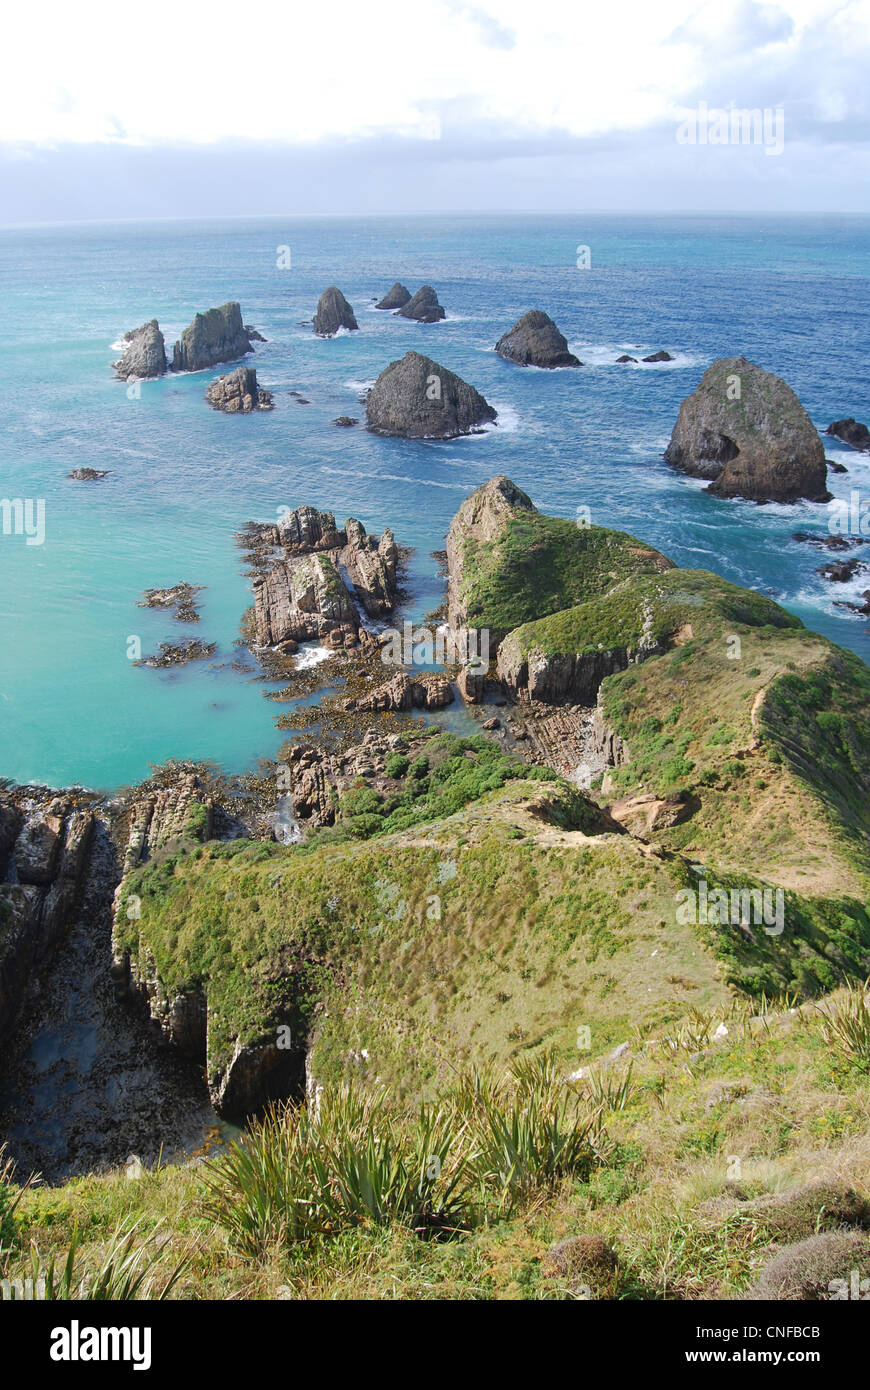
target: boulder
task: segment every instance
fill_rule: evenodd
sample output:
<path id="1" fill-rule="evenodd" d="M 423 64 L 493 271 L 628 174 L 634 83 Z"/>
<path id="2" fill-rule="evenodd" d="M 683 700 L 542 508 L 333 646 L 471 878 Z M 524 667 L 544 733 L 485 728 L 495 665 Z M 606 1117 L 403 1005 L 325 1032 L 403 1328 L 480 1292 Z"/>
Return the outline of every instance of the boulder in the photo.
<path id="1" fill-rule="evenodd" d="M 218 378 L 208 386 L 205 393 L 206 399 L 213 408 L 228 413 L 249 413 L 255 410 L 273 410 L 273 403 L 271 393 L 258 387 L 256 371 L 250 367 L 240 366 L 230 373 Z"/>
<path id="2" fill-rule="evenodd" d="M 523 366 L 530 365 L 542 368 L 575 367 L 582 365 L 578 358 L 569 352 L 567 341 L 551 318 L 541 310 L 530 310 L 506 333 L 496 343 L 496 352 L 502 357 Z"/>
<path id="3" fill-rule="evenodd" d="M 358 330 L 358 325 L 352 308 L 341 291 L 336 286 L 330 286 L 321 294 L 313 321 L 314 334 L 323 337 L 333 337 L 341 327 L 350 330 Z"/>
<path id="4" fill-rule="evenodd" d="M 616 359 L 617 364 L 637 364 L 637 359 L 627 354 L 624 354 Z"/>
<path id="5" fill-rule="evenodd" d="M 832 561 L 820 567 L 817 571 L 825 579 L 833 582 L 844 583 L 852 579 L 858 571 L 867 568 L 856 556 L 846 560 L 838 561 Z"/>
<path id="6" fill-rule="evenodd" d="M 163 335 L 159 328 L 158 321 L 154 319 L 135 330 L 131 330 L 124 335 L 125 348 L 120 359 L 113 364 L 117 378 L 122 380 L 155 378 L 163 375 L 167 369 L 167 362 Z"/>
<path id="7" fill-rule="evenodd" d="M 711 480 L 710 491 L 721 497 L 742 497 L 757 501 L 793 502 L 802 498 L 814 501 L 829 501 L 823 445 L 804 408 L 784 381 L 743 358 L 720 358 L 707 369 L 697 390 L 683 402 L 664 458 L 669 464 L 691 476 Z"/>
<path id="8" fill-rule="evenodd" d="M 175 371 L 198 371 L 242 357 L 253 350 L 243 322 L 239 302 L 231 301 L 221 306 L 197 314 L 174 347 L 171 369 Z"/>
<path id="9" fill-rule="evenodd" d="M 397 281 L 387 293 L 376 305 L 377 310 L 392 310 L 401 309 L 411 301 L 411 295 L 407 288 Z"/>
<path id="10" fill-rule="evenodd" d="M 865 424 L 861 423 L 850 417 L 850 418 L 834 422 L 824 431 L 829 435 L 836 437 L 857 450 L 870 452 L 870 431 Z"/>
<path id="11" fill-rule="evenodd" d="M 402 316 L 423 323 L 432 323 L 442 320 L 446 317 L 445 312 L 438 300 L 435 290 L 429 285 L 423 285 L 397 312 Z"/>
<path id="12" fill-rule="evenodd" d="M 345 544 L 345 538 L 336 526 L 334 514 L 321 511 L 306 505 L 284 512 L 277 524 L 277 539 L 288 554 L 303 553 L 313 550 L 327 550 Z"/>
<path id="13" fill-rule="evenodd" d="M 670 361 L 674 360 L 671 354 L 664 350 L 659 350 L 654 353 L 644 357 L 642 360 L 647 363 L 656 363 Z"/>
<path id="14" fill-rule="evenodd" d="M 474 432 L 484 424 L 495 420 L 497 413 L 477 390 L 452 372 L 425 356 L 411 350 L 402 359 L 392 362 L 380 375 L 366 398 L 367 429 L 376 433 L 412 438 L 452 438 Z"/>

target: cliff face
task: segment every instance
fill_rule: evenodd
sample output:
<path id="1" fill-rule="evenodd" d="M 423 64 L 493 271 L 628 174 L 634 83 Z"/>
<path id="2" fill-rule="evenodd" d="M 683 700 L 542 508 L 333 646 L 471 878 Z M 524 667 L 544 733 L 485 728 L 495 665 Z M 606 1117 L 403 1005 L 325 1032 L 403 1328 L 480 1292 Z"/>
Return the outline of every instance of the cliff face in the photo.
<path id="1" fill-rule="evenodd" d="M 113 364 L 117 377 L 125 381 L 131 378 L 148 379 L 161 376 L 167 371 L 167 362 L 163 335 L 159 328 L 158 321 L 155 319 L 124 335 L 125 348 L 121 358 Z"/>
<path id="2" fill-rule="evenodd" d="M 86 806 L 77 807 L 68 795 L 32 795 L 25 788 L 0 792 L 0 1041 L 12 1029 L 29 986 L 68 928 L 81 898 L 94 830 L 94 813 Z"/>
<path id="3" fill-rule="evenodd" d="M 427 357 L 412 351 L 402 359 L 393 362 L 381 373 L 366 400 L 367 426 L 371 432 L 413 438 L 451 438 L 470 433 L 496 418 L 497 413 L 477 390 L 455 374 Z"/>
<path id="4" fill-rule="evenodd" d="M 253 350 L 248 334 L 243 323 L 239 302 L 232 301 L 197 315 L 174 347 L 171 370 L 176 371 L 197 371 L 242 357 Z"/>
<path id="5" fill-rule="evenodd" d="M 254 368 L 241 366 L 233 372 L 220 377 L 209 385 L 205 394 L 207 400 L 212 407 L 226 413 L 249 413 L 255 410 L 272 410 L 273 406 L 271 393 L 258 387 L 257 376 Z"/>
<path id="6" fill-rule="evenodd" d="M 828 500 L 824 448 L 808 416 L 793 392 L 781 379 L 741 357 L 716 360 L 705 373 L 697 390 L 683 402 L 664 458 L 670 465 L 692 476 L 711 480 L 711 491 L 722 497 L 742 497 L 758 501 L 792 502 L 804 498 L 814 501 Z"/>
<path id="7" fill-rule="evenodd" d="M 326 337 L 334 336 L 341 327 L 350 330 L 358 330 L 358 324 L 352 308 L 341 291 L 336 286 L 330 286 L 324 291 L 319 300 L 313 323 L 314 332 L 317 336 Z"/>
<path id="8" fill-rule="evenodd" d="M 124 862 L 124 877 L 116 892 L 112 973 L 118 998 L 141 999 L 161 1036 L 183 1055 L 204 1064 L 211 1102 L 221 1114 L 241 1118 L 261 1108 L 271 1099 L 290 1094 L 299 1087 L 304 1069 L 304 1051 L 282 1049 L 272 1040 L 243 1045 L 237 1037 L 227 1039 L 218 999 L 212 1001 L 207 988 L 194 973 L 182 986 L 168 987 L 148 941 L 148 904 L 130 888 L 137 870 L 144 868 L 164 845 L 209 841 L 214 835 L 214 805 L 193 773 L 182 773 L 170 786 L 136 797 L 131 807 L 129 835 Z"/>
<path id="9" fill-rule="evenodd" d="M 523 366 L 530 365 L 550 369 L 561 367 L 576 367 L 582 365 L 577 357 L 569 351 L 566 339 L 549 316 L 540 310 L 532 310 L 525 315 L 505 334 L 497 341 L 496 352 L 502 357 Z"/>

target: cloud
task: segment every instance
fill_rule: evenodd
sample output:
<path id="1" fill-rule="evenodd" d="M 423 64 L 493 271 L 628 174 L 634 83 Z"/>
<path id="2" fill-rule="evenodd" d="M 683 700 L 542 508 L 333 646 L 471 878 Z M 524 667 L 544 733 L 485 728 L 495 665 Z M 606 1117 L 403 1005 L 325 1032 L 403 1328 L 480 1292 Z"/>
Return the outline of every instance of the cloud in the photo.
<path id="1" fill-rule="evenodd" d="M 772 44 L 785 42 L 794 34 L 795 26 L 793 18 L 776 4 L 762 3 L 758 0 L 741 0 L 729 8 L 719 0 L 708 1 L 670 35 L 668 42 L 696 45 L 702 48 L 707 59 L 754 53 Z"/>
<path id="2" fill-rule="evenodd" d="M 478 6 L 463 3 L 463 0 L 446 0 L 447 8 L 460 19 L 465 19 L 474 27 L 480 40 L 487 48 L 509 50 L 515 48 L 517 41 L 517 33 L 504 25 L 498 19 Z"/>

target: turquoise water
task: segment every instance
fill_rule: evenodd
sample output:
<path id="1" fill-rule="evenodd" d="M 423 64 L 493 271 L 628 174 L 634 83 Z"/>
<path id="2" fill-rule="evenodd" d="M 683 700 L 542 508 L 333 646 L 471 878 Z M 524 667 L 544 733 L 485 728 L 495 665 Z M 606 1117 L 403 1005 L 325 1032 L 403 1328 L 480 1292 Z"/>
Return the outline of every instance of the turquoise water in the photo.
<path id="1" fill-rule="evenodd" d="M 168 756 L 214 759 L 235 772 L 277 752 L 276 709 L 249 676 L 229 669 L 241 614 L 251 600 L 232 535 L 241 524 L 305 502 L 359 518 L 375 533 L 387 525 L 413 547 L 411 616 L 421 616 L 441 598 L 432 552 L 464 495 L 494 473 L 507 472 L 544 509 L 569 517 L 589 505 L 593 522 L 627 528 L 683 564 L 703 567 L 771 593 L 807 623 L 868 658 L 867 622 L 832 607 L 868 584 L 826 585 L 814 571 L 824 557 L 790 539 L 792 530 L 827 529 L 827 509 L 809 504 L 780 508 L 717 500 L 664 467 L 661 457 L 679 406 L 714 357 L 742 353 L 787 379 L 820 429 L 844 415 L 870 417 L 869 221 L 859 219 L 593 218 L 303 219 L 87 226 L 0 231 L 3 415 L 0 496 L 45 499 L 47 536 L 40 547 L 0 534 L 0 774 L 20 780 L 112 788 L 139 779 Z M 132 401 L 109 369 L 121 333 L 156 315 L 170 345 L 195 312 L 233 297 L 268 340 L 254 357 L 261 384 L 274 392 L 274 412 L 235 419 L 209 410 L 202 393 L 217 371 L 148 382 Z M 364 417 L 357 394 L 385 365 L 414 346 L 471 380 L 500 411 L 499 427 L 482 436 L 443 444 L 381 439 L 331 424 L 339 413 Z M 547 374 L 506 364 L 490 350 L 497 337 L 531 306 L 550 311 L 587 367 Z M 173 672 L 135 668 L 126 655 L 131 634 L 150 652 L 160 642 L 194 635 L 220 644 L 215 658 Z M 449 316 L 446 322 L 425 327 L 373 311 L 372 305 L 398 277 L 412 290 L 432 282 Z M 338 283 L 356 309 L 361 332 L 322 342 L 303 326 L 329 283 Z M 198 628 L 135 605 L 143 590 L 183 580 L 204 585 Z M 851 469 L 828 484 L 839 497 L 870 487 L 870 459 L 837 445 L 826 451 Z M 676 355 L 675 363 L 634 369 L 611 365 L 619 352 L 662 347 Z M 69 482 L 66 472 L 85 465 L 112 471 L 102 483 Z M 592 269 L 577 269 L 577 245 L 590 246 Z M 278 268 L 279 246 L 291 246 L 291 268 Z"/>

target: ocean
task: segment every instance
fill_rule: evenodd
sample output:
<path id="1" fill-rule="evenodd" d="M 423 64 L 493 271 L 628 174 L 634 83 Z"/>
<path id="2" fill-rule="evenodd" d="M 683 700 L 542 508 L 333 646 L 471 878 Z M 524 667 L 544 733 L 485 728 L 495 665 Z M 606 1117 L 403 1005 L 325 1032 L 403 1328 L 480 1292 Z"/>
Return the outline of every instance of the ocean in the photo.
<path id="1" fill-rule="evenodd" d="M 289 707 L 263 699 L 264 685 L 233 666 L 241 616 L 252 600 L 233 535 L 248 519 L 275 519 L 280 508 L 306 503 L 359 519 L 376 534 L 388 525 L 413 550 L 407 618 L 419 619 L 442 598 L 435 552 L 461 499 L 493 474 L 506 473 L 544 510 L 570 518 L 588 506 L 592 522 L 631 531 L 685 566 L 708 569 L 771 595 L 811 627 L 869 659 L 868 621 L 833 606 L 869 586 L 867 578 L 831 585 L 815 572 L 827 554 L 790 538 L 795 530 L 828 532 L 824 505 L 765 506 L 717 499 L 666 467 L 661 458 L 679 407 L 714 357 L 742 354 L 788 381 L 821 431 L 835 418 L 870 416 L 870 221 L 854 217 L 571 217 L 305 218 L 87 225 L 0 230 L 3 419 L 0 497 L 45 501 L 45 543 L 28 546 L 23 535 L 0 534 L 0 775 L 19 781 L 113 789 L 139 780 L 167 757 L 208 758 L 237 773 L 275 755 L 283 738 L 272 721 Z M 277 407 L 272 412 L 233 418 L 208 409 L 204 386 L 227 368 L 142 383 L 138 399 L 110 371 L 122 333 L 156 316 L 170 346 L 195 313 L 230 299 L 268 340 L 251 359 Z M 450 442 L 390 440 L 365 433 L 360 391 L 412 347 L 466 377 L 499 411 L 499 424 L 482 435 Z M 552 372 L 514 367 L 492 352 L 497 337 L 533 306 L 550 312 L 585 367 Z M 422 326 L 373 309 L 397 278 L 412 290 L 431 282 L 447 312 L 446 322 Z M 214 658 L 169 671 L 136 668 L 127 655 L 134 636 L 145 651 L 191 636 L 219 644 Z M 361 330 L 322 342 L 304 324 L 328 284 L 338 284 L 354 307 Z M 166 612 L 136 607 L 143 591 L 185 580 L 203 587 L 198 626 L 179 625 Z M 849 469 L 828 479 L 838 498 L 870 490 L 870 457 L 826 439 L 826 454 Z M 670 364 L 615 366 L 620 352 L 638 356 L 662 348 L 674 355 Z M 82 466 L 110 470 L 102 482 L 71 482 L 66 473 Z M 339 414 L 361 419 L 355 430 L 333 425 Z"/>

